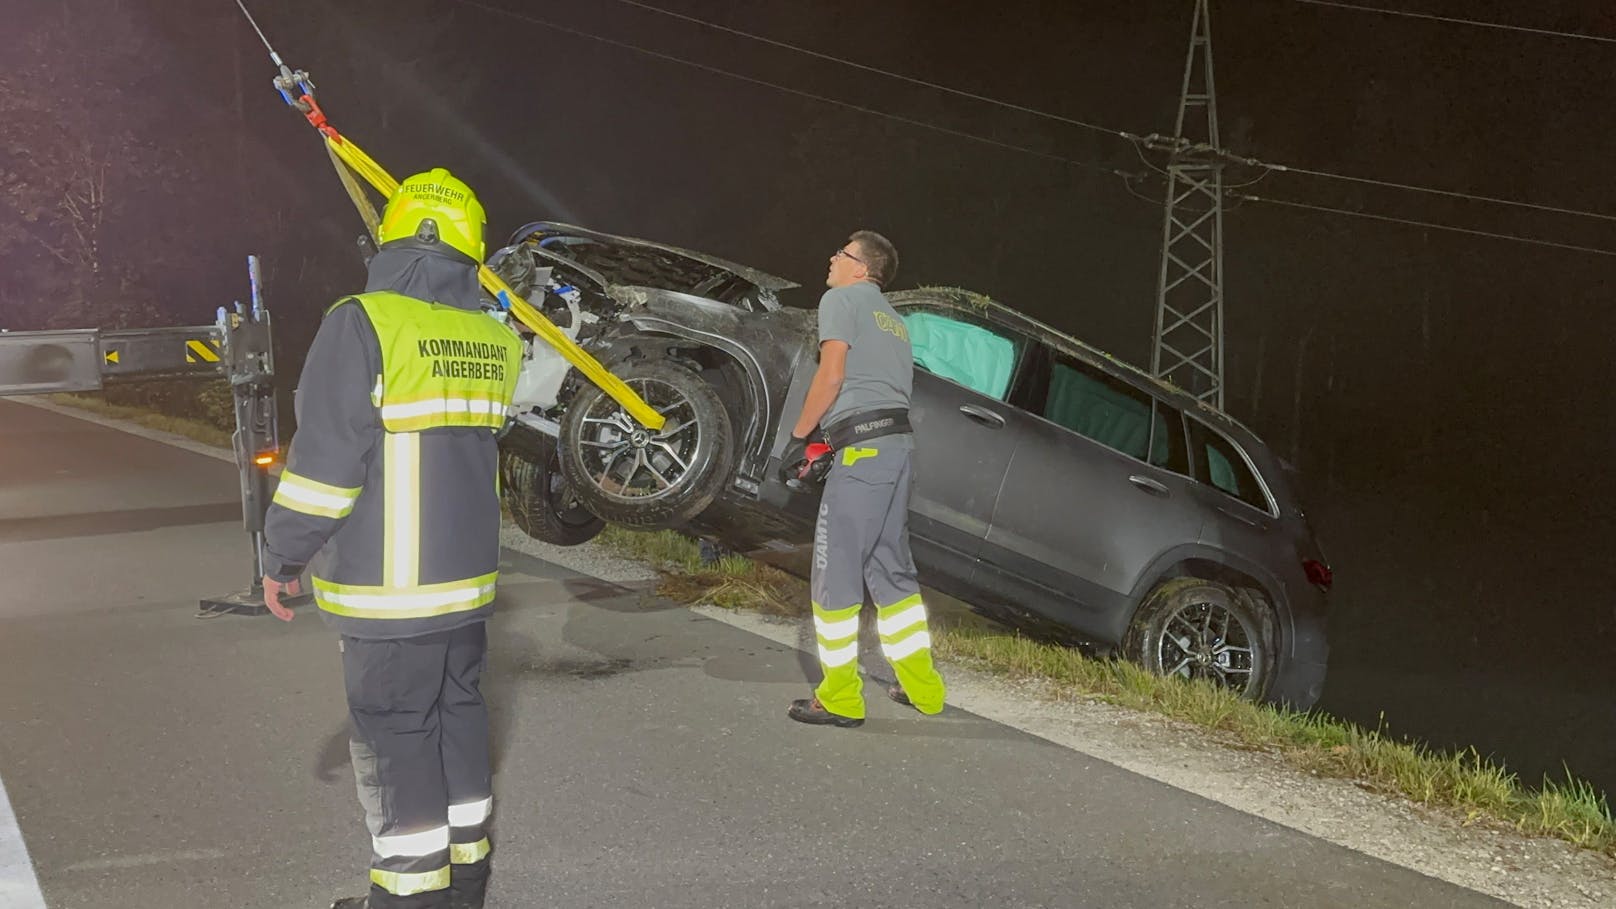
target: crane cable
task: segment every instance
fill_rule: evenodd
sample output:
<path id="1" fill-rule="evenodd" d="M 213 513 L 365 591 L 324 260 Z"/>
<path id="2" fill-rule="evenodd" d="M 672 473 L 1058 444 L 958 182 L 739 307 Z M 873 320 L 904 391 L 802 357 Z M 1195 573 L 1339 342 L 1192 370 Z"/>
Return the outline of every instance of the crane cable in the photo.
<path id="1" fill-rule="evenodd" d="M 315 98 L 315 87 L 305 71 L 294 71 L 283 62 L 245 6 L 244 0 L 235 1 L 264 44 L 279 73 L 273 84 L 287 104 L 300 112 L 321 135 L 338 176 L 374 240 L 379 221 L 373 204 L 365 195 L 360 178 L 387 199 L 397 191 L 400 184 L 383 167 L 330 124 Z M 501 277 L 479 261 L 478 278 L 482 287 L 509 309 L 511 313 L 626 410 L 640 424 L 652 430 L 661 430 L 666 418 L 644 400 L 517 293 Z"/>

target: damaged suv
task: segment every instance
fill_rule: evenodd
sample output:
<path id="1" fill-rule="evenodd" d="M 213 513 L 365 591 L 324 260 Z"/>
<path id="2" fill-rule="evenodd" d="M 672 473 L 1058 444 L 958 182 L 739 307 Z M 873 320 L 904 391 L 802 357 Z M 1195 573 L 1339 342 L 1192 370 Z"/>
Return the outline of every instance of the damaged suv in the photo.
<path id="1" fill-rule="evenodd" d="M 887 294 L 909 329 L 917 368 L 910 417 L 917 440 L 910 540 L 925 583 L 1002 622 L 1130 658 L 1161 674 L 1212 679 L 1250 698 L 1309 708 L 1321 693 L 1326 664 L 1325 611 L 1331 576 L 1282 463 L 1251 431 L 1173 387 L 986 297 L 959 289 L 929 288 Z M 781 479 L 779 460 L 817 364 L 815 313 L 778 301 L 791 282 L 698 252 L 546 222 L 525 226 L 489 265 L 668 419 L 660 431 L 650 433 L 543 344 L 532 344 L 517 395 L 522 412 L 502 443 L 506 499 L 523 530 L 550 543 L 581 543 L 609 521 L 640 527 L 682 527 L 747 553 L 798 552 L 811 543 L 818 489 L 797 490 Z"/>

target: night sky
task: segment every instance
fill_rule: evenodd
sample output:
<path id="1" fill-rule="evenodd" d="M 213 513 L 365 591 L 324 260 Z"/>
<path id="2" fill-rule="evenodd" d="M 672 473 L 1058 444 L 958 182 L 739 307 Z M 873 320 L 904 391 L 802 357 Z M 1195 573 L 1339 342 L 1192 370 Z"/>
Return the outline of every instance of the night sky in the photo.
<path id="1" fill-rule="evenodd" d="M 1612 457 L 1616 418 L 1606 389 L 1616 258 L 1240 201 L 1225 216 L 1228 410 L 1301 468 L 1309 508 L 1336 571 L 1330 680 L 1321 707 L 1360 722 L 1500 756 L 1530 782 L 1564 769 L 1616 788 L 1612 653 L 1616 631 Z M 555 219 L 700 249 L 803 282 L 792 304 L 813 305 L 827 256 L 854 228 L 877 228 L 895 241 L 903 259 L 897 285 L 952 284 L 979 290 L 1132 362 L 1149 364 L 1164 183 L 1129 142 L 724 33 L 616 0 L 537 3 L 514 0 L 262 0 L 250 5 L 285 59 L 312 72 L 331 119 L 397 176 L 444 164 L 481 192 L 496 241 L 527 220 Z M 97 143 L 115 150 L 109 194 L 121 199 L 106 254 L 123 256 L 150 306 L 133 320 L 210 321 L 213 306 L 244 294 L 244 255 L 264 254 L 287 369 L 311 335 L 320 309 L 363 277 L 351 241 L 361 230 L 311 130 L 271 92 L 269 60 L 231 0 L 0 0 L 12 27 L 0 39 L 0 100 L 35 99 L 0 132 L 0 173 L 18 171 L 18 143 Z M 1269 162 L 1615 214 L 1606 119 L 1616 100 L 1616 46 L 1269 0 L 1213 1 L 1213 31 L 1223 146 Z M 1172 132 L 1192 0 L 1003 3 L 655 0 L 662 8 L 906 76 L 1135 134 Z M 1244 191 L 1270 197 L 1616 251 L 1616 223 L 1274 172 Z M 1607 3 L 1386 0 L 1375 5 L 1616 37 L 1616 8 Z M 48 261 L 0 220 L 0 324 L 28 329 L 49 313 Z M 96 312 L 117 313 L 124 298 L 101 289 Z M 1233 167 L 1227 182 L 1255 181 L 1263 170 Z"/>

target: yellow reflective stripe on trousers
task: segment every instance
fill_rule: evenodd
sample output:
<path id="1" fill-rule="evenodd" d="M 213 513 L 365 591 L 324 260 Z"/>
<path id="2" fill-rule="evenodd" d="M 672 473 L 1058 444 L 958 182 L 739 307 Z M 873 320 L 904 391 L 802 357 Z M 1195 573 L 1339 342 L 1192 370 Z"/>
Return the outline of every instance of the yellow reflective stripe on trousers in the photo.
<path id="1" fill-rule="evenodd" d="M 394 872 L 377 869 L 371 869 L 371 881 L 393 895 L 405 896 L 448 889 L 451 882 L 451 870 L 449 865 L 433 871 L 420 873 L 408 873 Z"/>
<path id="2" fill-rule="evenodd" d="M 400 590 L 384 586 L 344 585 L 314 577 L 314 593 L 317 604 L 323 610 L 339 616 L 373 619 L 401 619 L 433 617 L 479 608 L 494 600 L 498 571 L 467 580 L 414 587 Z"/>
<path id="3" fill-rule="evenodd" d="M 390 588 L 403 591 L 417 586 L 419 578 L 420 517 L 420 436 L 414 433 L 387 433 L 385 437 L 384 464 L 384 521 L 383 582 Z"/>
<path id="4" fill-rule="evenodd" d="M 291 510 L 315 516 L 338 519 L 349 515 L 362 489 L 337 487 L 307 478 L 288 470 L 283 470 L 273 501 L 278 504 Z"/>
<path id="5" fill-rule="evenodd" d="M 458 865 L 467 865 L 476 863 L 488 857 L 491 853 L 491 844 L 489 838 L 485 837 L 475 843 L 467 844 L 451 844 L 450 849 L 451 863 Z"/>

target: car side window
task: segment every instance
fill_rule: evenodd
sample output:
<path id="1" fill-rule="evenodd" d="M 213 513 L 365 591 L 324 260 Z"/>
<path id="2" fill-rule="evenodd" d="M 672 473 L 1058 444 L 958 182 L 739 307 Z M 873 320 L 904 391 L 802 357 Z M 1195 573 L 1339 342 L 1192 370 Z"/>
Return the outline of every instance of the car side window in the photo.
<path id="1" fill-rule="evenodd" d="M 1270 512 L 1270 505 L 1261 485 L 1234 444 L 1223 436 L 1195 420 L 1191 420 L 1190 445 L 1195 455 L 1195 480 L 1210 485 L 1235 498 L 1263 512 Z"/>
<path id="2" fill-rule="evenodd" d="M 1189 461 L 1182 414 L 1177 409 L 1158 400 L 1155 404 L 1155 414 L 1151 440 L 1149 464 L 1186 476 L 1190 474 Z"/>
<path id="3" fill-rule="evenodd" d="M 948 379 L 1001 402 L 1006 398 L 1022 354 L 1028 345 L 1025 339 L 1015 333 L 981 320 L 969 318 L 959 313 L 914 307 L 904 309 L 902 316 L 910 337 L 915 366 L 940 377 Z"/>
<path id="4" fill-rule="evenodd" d="M 1048 378 L 1048 387 L 1037 410 L 1044 418 L 1131 457 L 1145 462 L 1151 443 L 1154 399 L 1151 395 L 1069 356 L 1055 353 Z"/>

